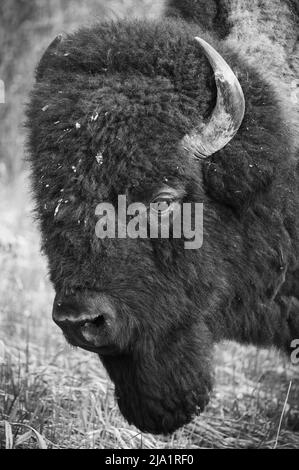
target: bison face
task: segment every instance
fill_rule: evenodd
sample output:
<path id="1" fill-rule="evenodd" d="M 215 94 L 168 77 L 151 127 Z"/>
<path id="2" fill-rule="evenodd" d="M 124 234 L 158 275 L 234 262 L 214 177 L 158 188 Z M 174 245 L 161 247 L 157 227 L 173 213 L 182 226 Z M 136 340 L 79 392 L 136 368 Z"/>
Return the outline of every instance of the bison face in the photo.
<path id="1" fill-rule="evenodd" d="M 61 233 L 57 234 L 56 251 L 46 245 L 53 280 L 57 292 L 53 308 L 53 319 L 62 329 L 67 340 L 73 345 L 98 353 L 115 385 L 116 396 L 121 411 L 128 421 L 144 431 L 155 433 L 168 433 L 189 422 L 193 416 L 203 410 L 208 401 L 211 388 L 211 373 L 210 366 L 213 337 L 211 331 L 212 315 L 219 307 L 227 274 L 221 268 L 221 253 L 208 236 L 200 250 L 185 250 L 185 239 L 98 239 L 94 233 L 87 232 L 92 242 L 92 251 L 83 258 L 84 246 L 77 245 L 77 252 L 61 240 Z M 181 198 L 179 203 L 209 200 L 199 188 L 200 171 L 196 173 L 198 181 L 192 181 L 183 189 L 181 184 L 172 182 L 171 193 Z M 149 203 L 158 190 L 145 191 L 131 192 L 131 201 L 142 200 Z M 58 252 L 60 248 L 68 251 L 67 265 L 70 270 L 68 277 L 60 278 L 66 259 Z M 219 251 L 219 264 L 211 261 L 211 253 Z M 93 231 L 97 220 L 94 216 Z"/>
<path id="2" fill-rule="evenodd" d="M 204 159 L 224 146 L 235 134 L 244 114 L 244 104 L 239 84 L 223 60 L 202 41 L 205 53 L 194 39 L 199 30 L 176 22 L 157 23 L 128 23 L 99 25 L 92 30 L 83 30 L 63 40 L 57 39 L 44 55 L 37 71 L 37 82 L 28 111 L 33 182 L 43 239 L 43 247 L 49 261 L 50 276 L 56 290 L 53 317 L 70 343 L 98 353 L 115 385 L 116 395 L 120 409 L 128 421 L 144 431 L 156 433 L 169 433 L 186 423 L 206 405 L 211 387 L 210 361 L 212 342 L 220 337 L 225 327 L 218 314 L 230 292 L 229 272 L 237 257 L 240 244 L 239 229 L 229 208 L 214 201 L 207 191 L 203 173 Z M 171 203 L 202 203 L 204 207 L 204 244 L 200 250 L 185 250 L 184 238 L 152 239 L 113 238 L 99 239 L 95 233 L 97 204 L 107 202 L 116 206 L 119 195 L 125 195 L 129 204 L 141 201 L 146 207 L 162 192 L 172 196 Z"/>
<path id="3" fill-rule="evenodd" d="M 120 409 L 129 422 L 134 424 L 141 430 L 156 433 L 169 433 L 186 423 L 207 404 L 211 386 L 210 367 L 212 336 L 204 314 L 209 315 L 220 301 L 215 293 L 216 285 L 211 276 L 205 273 L 205 267 L 209 261 L 208 253 L 200 254 L 191 250 L 185 250 L 184 239 L 130 239 L 100 240 L 93 234 L 94 250 L 92 267 L 88 256 L 84 261 L 80 257 L 83 247 L 75 254 L 72 275 L 62 281 L 59 275 L 64 258 L 48 251 L 51 271 L 57 292 L 53 308 L 53 319 L 62 329 L 67 340 L 73 345 L 98 353 L 116 387 L 116 395 Z M 172 194 L 179 194 L 182 200 L 201 200 L 203 195 L 192 193 L 191 185 L 185 191 L 172 188 Z M 96 276 L 95 285 L 81 288 L 91 280 L 91 273 Z M 73 285 L 78 276 L 82 276 L 82 284 Z M 65 289 L 65 284 L 73 286 Z"/>

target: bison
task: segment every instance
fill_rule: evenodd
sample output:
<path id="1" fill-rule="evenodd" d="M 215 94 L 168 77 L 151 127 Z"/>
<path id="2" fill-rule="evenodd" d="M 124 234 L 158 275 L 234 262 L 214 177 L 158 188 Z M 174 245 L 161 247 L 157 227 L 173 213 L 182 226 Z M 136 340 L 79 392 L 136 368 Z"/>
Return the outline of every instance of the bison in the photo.
<path id="1" fill-rule="evenodd" d="M 168 0 L 161 18 L 105 21 L 70 34 L 58 36 L 45 52 L 37 68 L 36 79 L 27 112 L 29 158 L 32 170 L 32 185 L 42 237 L 42 247 L 47 257 L 50 277 L 56 292 L 52 315 L 69 343 L 98 354 L 115 386 L 117 402 L 124 417 L 144 432 L 168 434 L 187 423 L 207 405 L 212 388 L 212 357 L 214 344 L 225 339 L 267 347 L 273 345 L 290 355 L 293 340 L 299 337 L 299 178 L 296 94 L 298 10 L 296 2 L 289 0 L 260 1 L 226 0 Z M 168 214 L 175 205 L 203 203 L 203 245 L 197 249 L 185 249 L 184 236 L 164 238 L 96 237 L 97 205 L 105 201 L 116 207 L 119 195 L 125 195 L 129 203 L 160 204 Z"/>

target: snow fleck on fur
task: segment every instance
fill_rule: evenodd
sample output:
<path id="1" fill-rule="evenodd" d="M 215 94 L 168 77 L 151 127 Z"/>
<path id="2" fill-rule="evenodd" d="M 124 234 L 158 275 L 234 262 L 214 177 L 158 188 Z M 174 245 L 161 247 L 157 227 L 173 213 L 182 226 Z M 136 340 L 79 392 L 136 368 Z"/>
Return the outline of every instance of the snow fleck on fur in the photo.
<path id="1" fill-rule="evenodd" d="M 103 155 L 102 153 L 98 153 L 95 158 L 96 158 L 97 163 L 100 165 L 104 164 L 103 163 Z"/>
<path id="2" fill-rule="evenodd" d="M 63 199 L 59 199 L 59 200 L 54 212 L 54 217 L 56 217 L 59 211 L 61 205 L 63 201 Z"/>

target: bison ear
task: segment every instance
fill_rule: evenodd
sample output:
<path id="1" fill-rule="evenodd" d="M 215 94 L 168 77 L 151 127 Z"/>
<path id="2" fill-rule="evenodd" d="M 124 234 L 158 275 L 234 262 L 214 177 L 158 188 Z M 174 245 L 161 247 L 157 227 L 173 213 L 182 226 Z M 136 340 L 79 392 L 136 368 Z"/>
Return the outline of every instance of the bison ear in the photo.
<path id="1" fill-rule="evenodd" d="M 202 165 L 204 184 L 207 192 L 211 198 L 217 201 L 221 204 L 228 206 L 240 215 L 246 212 L 270 186 L 275 174 L 275 166 L 267 160 L 267 151 L 269 156 L 269 148 L 265 147 L 265 151 L 256 151 L 248 152 L 248 142 L 245 135 L 239 135 L 240 139 L 235 139 L 229 150 L 224 149 L 216 155 L 211 157 L 211 159 L 202 161 Z M 275 148 L 270 156 L 275 155 Z M 279 142 L 277 142 L 277 147 L 279 150 Z M 280 154 L 278 149 L 277 154 Z"/>
<path id="2" fill-rule="evenodd" d="M 45 69 L 48 68 L 51 63 L 51 59 L 55 58 L 59 50 L 59 47 L 63 42 L 66 38 L 65 34 L 62 33 L 56 36 L 56 37 L 50 44 L 47 48 L 42 57 L 39 63 L 36 73 L 36 80 L 39 81 L 42 79 Z"/>

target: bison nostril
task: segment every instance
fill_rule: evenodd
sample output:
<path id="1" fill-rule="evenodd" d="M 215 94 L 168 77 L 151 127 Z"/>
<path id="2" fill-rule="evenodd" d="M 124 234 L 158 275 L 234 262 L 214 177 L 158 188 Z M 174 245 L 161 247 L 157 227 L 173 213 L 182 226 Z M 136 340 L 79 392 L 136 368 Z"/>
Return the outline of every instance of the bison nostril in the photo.
<path id="1" fill-rule="evenodd" d="M 90 323 L 96 326 L 97 327 L 101 327 L 105 322 L 105 320 L 104 315 L 99 315 L 98 317 L 93 320 L 89 322 L 85 322 L 88 323 Z"/>
<path id="2" fill-rule="evenodd" d="M 70 343 L 81 347 L 88 350 L 101 349 L 105 348 L 105 350 L 114 343 L 116 327 L 116 312 L 114 306 L 107 296 L 103 294 L 86 292 L 84 295 L 80 294 L 56 298 L 53 305 L 53 320 L 63 331 L 65 336 Z"/>

